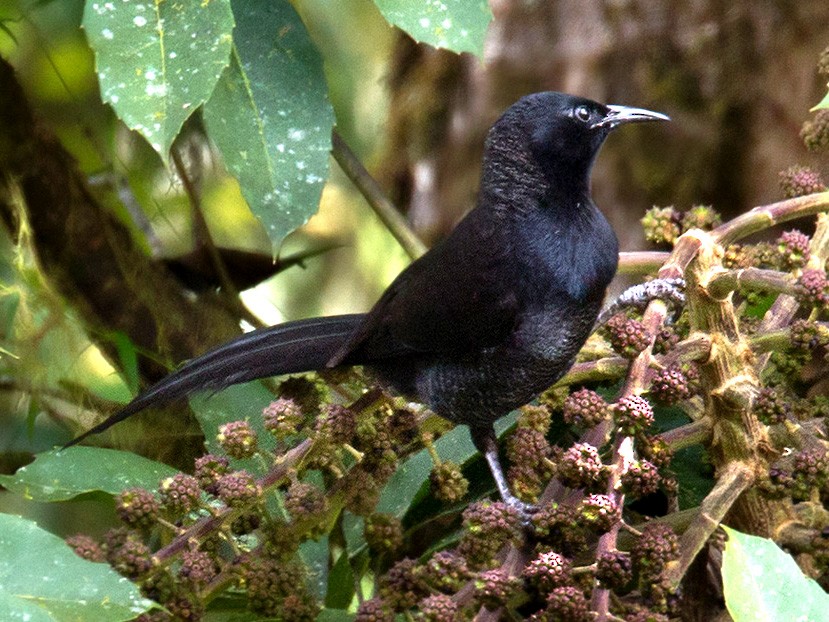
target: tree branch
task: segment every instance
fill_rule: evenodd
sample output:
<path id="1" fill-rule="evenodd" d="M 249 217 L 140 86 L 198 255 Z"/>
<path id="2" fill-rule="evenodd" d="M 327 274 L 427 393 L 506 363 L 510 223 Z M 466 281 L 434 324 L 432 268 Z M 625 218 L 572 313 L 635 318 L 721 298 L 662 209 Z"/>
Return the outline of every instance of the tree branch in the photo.
<path id="1" fill-rule="evenodd" d="M 347 144 L 336 131 L 332 131 L 332 154 L 339 166 L 360 192 L 374 211 L 411 258 L 416 259 L 425 253 L 427 248 L 414 232 L 400 212 L 387 198 L 378 184 L 365 168 Z"/>

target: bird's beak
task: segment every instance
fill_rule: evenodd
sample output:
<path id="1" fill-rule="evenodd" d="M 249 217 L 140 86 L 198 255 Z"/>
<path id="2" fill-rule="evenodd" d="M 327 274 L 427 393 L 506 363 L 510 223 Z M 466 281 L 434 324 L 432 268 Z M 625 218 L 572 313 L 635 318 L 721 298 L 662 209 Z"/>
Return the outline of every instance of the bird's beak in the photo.
<path id="1" fill-rule="evenodd" d="M 617 105 L 608 105 L 609 112 L 605 117 L 592 125 L 591 129 L 605 127 L 614 128 L 622 124 L 629 123 L 655 121 L 671 121 L 668 116 L 660 113 L 644 109 Z"/>

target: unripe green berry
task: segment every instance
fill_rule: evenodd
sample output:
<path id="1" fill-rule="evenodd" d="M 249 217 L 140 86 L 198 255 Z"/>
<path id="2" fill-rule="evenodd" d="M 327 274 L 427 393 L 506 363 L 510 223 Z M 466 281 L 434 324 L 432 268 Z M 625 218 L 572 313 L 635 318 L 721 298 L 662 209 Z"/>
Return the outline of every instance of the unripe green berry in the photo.
<path id="1" fill-rule="evenodd" d="M 628 317 L 621 312 L 610 318 L 606 323 L 603 329 L 613 349 L 620 355 L 626 358 L 633 359 L 649 345 L 649 337 L 646 329 L 642 322 Z"/>
<path id="2" fill-rule="evenodd" d="M 603 534 L 608 532 L 620 519 L 620 515 L 618 505 L 610 496 L 602 494 L 592 494 L 584 498 L 581 502 L 579 508 L 579 515 L 580 519 L 587 528 L 598 534 Z"/>
<path id="3" fill-rule="evenodd" d="M 825 150 L 829 143 L 829 110 L 825 109 L 821 109 L 816 112 L 814 116 L 803 124 L 801 131 L 801 137 L 805 145 L 809 151 L 817 152 Z"/>
<path id="4" fill-rule="evenodd" d="M 181 555 L 181 565 L 177 574 L 195 588 L 199 589 L 205 586 L 217 576 L 218 570 L 215 560 L 211 555 L 203 551 L 196 549 L 189 549 Z"/>
<path id="5" fill-rule="evenodd" d="M 679 223 L 681 219 L 681 215 L 671 206 L 662 208 L 655 206 L 646 212 L 644 217 L 641 220 L 646 239 L 651 242 L 661 245 L 667 244 L 672 246 L 680 234 L 680 228 Z"/>
<path id="6" fill-rule="evenodd" d="M 546 551 L 540 553 L 524 567 L 522 576 L 541 594 L 547 594 L 556 587 L 569 584 L 571 580 L 570 573 L 572 566 L 570 561 L 558 553 L 551 551 Z"/>
<path id="7" fill-rule="evenodd" d="M 668 562 L 676 558 L 678 551 L 678 538 L 669 525 L 662 523 L 653 522 L 648 524 L 643 528 L 642 533 L 632 551 L 632 557 L 633 563 L 639 574 L 646 582 L 652 582 L 660 576 Z"/>
<path id="8" fill-rule="evenodd" d="M 632 562 L 629 554 L 619 551 L 603 552 L 597 559 L 596 573 L 596 577 L 602 585 L 614 591 L 623 589 L 632 581 Z"/>
<path id="9" fill-rule="evenodd" d="M 419 613 L 414 618 L 421 622 L 458 622 L 460 619 L 460 607 L 452 598 L 444 594 L 434 594 L 422 599 L 418 604 Z"/>
<path id="10" fill-rule="evenodd" d="M 461 589 L 472 574 L 469 569 L 466 561 L 457 551 L 438 551 L 427 561 L 423 574 L 424 581 L 432 588 L 451 595 Z"/>
<path id="11" fill-rule="evenodd" d="M 638 433 L 643 433 L 654 423 L 654 417 L 652 408 L 647 400 L 640 396 L 627 396 L 618 400 L 614 407 L 614 411 L 615 419 L 620 433 L 624 436 L 634 436 Z"/>
<path id="12" fill-rule="evenodd" d="M 788 198 L 793 198 L 827 190 L 819 173 L 808 167 L 794 165 L 779 173 L 779 183 L 785 197 Z"/>
<path id="13" fill-rule="evenodd" d="M 806 265 L 810 257 L 810 237 L 797 230 L 791 230 L 782 233 L 778 241 L 778 251 L 781 256 L 783 270 L 789 271 L 802 268 Z"/>
<path id="14" fill-rule="evenodd" d="M 229 472 L 229 460 L 225 457 L 212 454 L 206 454 L 196 460 L 195 465 L 194 474 L 202 489 L 212 494 L 216 493 L 216 485 L 220 477 Z"/>
<path id="15" fill-rule="evenodd" d="M 622 474 L 621 479 L 622 489 L 635 498 L 640 498 L 657 492 L 661 481 L 661 477 L 656 466 L 647 460 L 641 460 L 629 465 L 628 469 Z"/>
<path id="16" fill-rule="evenodd" d="M 66 544 L 72 548 L 76 554 L 82 558 L 92 562 L 104 562 L 106 558 L 103 547 L 95 540 L 90 536 L 83 534 L 76 534 L 66 538 Z"/>
<path id="17" fill-rule="evenodd" d="M 358 607 L 354 622 L 394 622 L 395 618 L 394 613 L 391 608 L 387 605 L 383 599 L 376 597 L 363 601 Z"/>
<path id="18" fill-rule="evenodd" d="M 683 232 L 693 229 L 700 229 L 708 231 L 721 224 L 722 220 L 720 215 L 715 211 L 711 205 L 702 205 L 698 204 L 693 206 L 681 215 L 681 227 Z"/>
<path id="19" fill-rule="evenodd" d="M 503 570 L 499 568 L 481 572 L 474 581 L 476 598 L 485 607 L 490 610 L 494 610 L 506 604 L 520 586 L 520 580 L 516 577 L 512 577 Z"/>
<path id="20" fill-rule="evenodd" d="M 285 508 L 287 509 L 294 521 L 312 520 L 321 517 L 328 509 L 328 500 L 323 491 L 315 485 L 297 480 L 290 485 L 285 494 Z"/>
<path id="21" fill-rule="evenodd" d="M 678 366 L 673 365 L 655 372 L 651 382 L 650 393 L 657 401 L 667 405 L 672 405 L 688 399 L 691 395 L 688 379 Z"/>
<path id="22" fill-rule="evenodd" d="M 369 547 L 374 553 L 383 554 L 381 553 L 393 554 L 401 548 L 403 543 L 403 529 L 400 519 L 390 514 L 380 513 L 375 513 L 365 519 L 364 536 Z"/>
<path id="23" fill-rule="evenodd" d="M 557 475 L 564 485 L 573 488 L 584 488 L 590 491 L 595 490 L 601 490 L 605 488 L 607 479 L 607 470 L 600 457 L 597 448 L 587 443 L 576 443 L 563 453 L 558 463 L 558 470 Z"/>
<path id="24" fill-rule="evenodd" d="M 469 484 L 468 480 L 464 477 L 460 468 L 456 463 L 446 460 L 434 466 L 430 475 L 430 483 L 432 494 L 439 500 L 449 503 L 455 503 L 463 499 L 467 492 Z"/>
<path id="25" fill-rule="evenodd" d="M 548 620 L 559 622 L 590 622 L 593 618 L 589 608 L 589 604 L 582 591 L 574 586 L 561 586 L 552 590 L 547 597 L 547 606 L 545 611 Z"/>

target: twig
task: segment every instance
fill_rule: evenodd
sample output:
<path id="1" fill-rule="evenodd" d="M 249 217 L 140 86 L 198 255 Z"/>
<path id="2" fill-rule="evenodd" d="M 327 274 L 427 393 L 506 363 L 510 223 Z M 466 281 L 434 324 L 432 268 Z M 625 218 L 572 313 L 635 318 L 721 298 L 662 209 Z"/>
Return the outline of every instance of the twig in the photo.
<path id="1" fill-rule="evenodd" d="M 171 149 L 172 160 L 179 178 L 184 188 L 191 206 L 195 243 L 204 245 L 223 290 L 230 296 L 237 297 L 238 293 L 215 244 L 203 214 L 200 190 L 192 179 L 182 158 L 178 146 Z"/>
<path id="2" fill-rule="evenodd" d="M 784 294 L 779 296 L 766 313 L 757 331 L 758 334 L 764 334 L 788 326 L 799 308 L 799 303 L 793 295 Z M 822 214 L 818 216 L 815 232 L 810 243 L 810 258 L 807 267 L 822 269 L 829 255 L 829 215 Z M 770 359 L 770 353 L 765 353 L 757 358 L 756 369 L 761 373 Z M 819 195 L 809 195 L 812 197 L 825 195 L 829 193 L 824 193 Z"/>
<path id="3" fill-rule="evenodd" d="M 238 508 L 225 507 L 212 515 L 201 519 L 188 528 L 185 532 L 175 538 L 167 545 L 155 553 L 154 558 L 161 566 L 167 563 L 177 554 L 186 549 L 191 541 L 200 541 L 205 536 L 218 529 L 221 525 L 225 524 L 232 514 L 243 512 Z M 286 477 L 289 471 L 305 458 L 313 445 L 312 439 L 307 439 L 284 454 L 281 461 L 262 478 L 258 482 L 264 491 Z"/>
<path id="4" fill-rule="evenodd" d="M 427 248 L 414 232 L 396 207 L 389 201 L 376 181 L 368 172 L 353 152 L 342 138 L 336 131 L 332 131 L 332 155 L 342 170 L 360 192 L 375 212 L 411 258 L 416 259 L 425 253 Z"/>
<path id="5" fill-rule="evenodd" d="M 627 359 L 619 356 L 611 356 L 575 364 L 554 386 L 559 387 L 590 382 L 618 379 L 626 373 L 631 362 Z M 688 362 L 701 361 L 707 359 L 711 351 L 711 340 L 709 336 L 701 334 L 695 334 L 679 343 L 668 353 L 660 356 L 658 360 L 665 366 L 679 362 Z"/>
<path id="6" fill-rule="evenodd" d="M 690 423 L 667 431 L 659 435 L 659 438 L 665 442 L 673 451 L 676 451 L 691 446 L 710 442 L 713 430 L 713 422 L 708 416 L 701 419 Z"/>
<path id="7" fill-rule="evenodd" d="M 255 327 L 264 327 L 262 321 L 258 318 L 242 303 L 237 289 L 227 270 L 226 266 L 212 237 L 203 214 L 200 193 L 193 180 L 191 180 L 178 148 L 174 146 L 171 150 L 172 160 L 190 202 L 192 210 L 195 239 L 196 244 L 202 244 L 206 250 L 220 283 L 223 299 L 234 313 Z"/>
<path id="8" fill-rule="evenodd" d="M 678 586 L 694 559 L 713 533 L 718 527 L 739 497 L 754 481 L 751 467 L 740 461 L 734 461 L 727 464 L 720 474 L 714 487 L 701 504 L 699 513 L 680 539 L 680 558 L 668 566 L 667 577 L 674 589 Z"/>
<path id="9" fill-rule="evenodd" d="M 610 474 L 606 490 L 606 494 L 615 502 L 620 514 L 617 521 L 609 531 L 600 537 L 595 552 L 596 561 L 604 554 L 617 550 L 617 541 L 622 524 L 621 512 L 624 506 L 625 496 L 621 489 L 621 478 L 634 458 L 633 438 L 618 435 L 614 443 Z M 610 596 L 610 590 L 595 580 L 591 598 L 591 609 L 596 615 L 596 622 L 606 622 L 609 616 Z"/>
<path id="10" fill-rule="evenodd" d="M 631 252 L 623 252 L 619 253 L 619 259 L 618 274 L 631 275 L 640 275 L 655 272 L 667 261 L 670 256 L 670 252 L 658 251 L 635 251 Z"/>
<path id="11" fill-rule="evenodd" d="M 763 354 L 784 349 L 791 345 L 791 332 L 789 328 L 779 329 L 768 332 L 758 333 L 751 336 L 747 339 L 752 351 L 759 354 Z"/>
<path id="12" fill-rule="evenodd" d="M 817 214 L 829 210 L 829 192 L 823 192 L 756 207 L 749 211 L 716 228 L 712 233 L 714 240 L 721 245 L 725 246 L 738 240 L 777 224 L 798 218 Z"/>
<path id="13" fill-rule="evenodd" d="M 566 375 L 561 378 L 554 386 L 559 387 L 588 382 L 615 379 L 620 377 L 625 374 L 629 364 L 629 360 L 622 357 L 609 357 L 591 361 L 574 364 Z"/>
<path id="14" fill-rule="evenodd" d="M 761 269 L 751 267 L 743 269 L 723 271 L 712 276 L 707 285 L 708 293 L 714 298 L 723 299 L 732 291 L 745 289 L 792 295 L 796 294 L 796 286 L 789 274 L 777 271 Z"/>

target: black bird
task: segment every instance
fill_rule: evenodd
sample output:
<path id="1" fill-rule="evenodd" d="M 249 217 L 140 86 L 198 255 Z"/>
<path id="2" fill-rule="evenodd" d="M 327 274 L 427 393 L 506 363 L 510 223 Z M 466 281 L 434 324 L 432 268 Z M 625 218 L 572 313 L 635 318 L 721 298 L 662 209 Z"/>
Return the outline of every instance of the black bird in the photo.
<path id="1" fill-rule="evenodd" d="M 612 229 L 591 198 L 589 175 L 596 155 L 608 134 L 622 123 L 668 120 L 668 116 L 642 109 L 603 104 L 558 92 L 544 92 L 523 97 L 503 114 L 487 135 L 478 203 L 450 235 L 402 272 L 368 313 L 301 320 L 253 331 L 186 363 L 117 412 L 70 443 L 75 444 L 149 406 L 168 402 L 201 389 L 217 389 L 260 378 L 348 365 L 365 365 L 392 391 L 422 403 L 450 421 L 469 425 L 476 447 L 485 455 L 503 499 L 522 508 L 511 494 L 498 461 L 493 421 L 536 397 L 568 371 L 599 315 L 606 289 L 617 269 L 618 241 Z"/>

